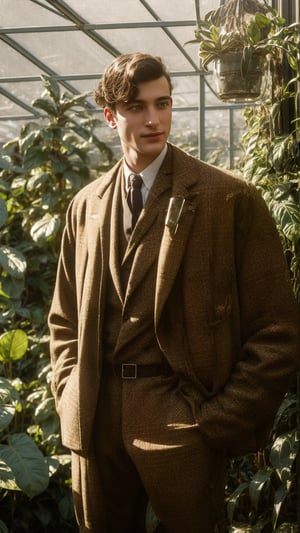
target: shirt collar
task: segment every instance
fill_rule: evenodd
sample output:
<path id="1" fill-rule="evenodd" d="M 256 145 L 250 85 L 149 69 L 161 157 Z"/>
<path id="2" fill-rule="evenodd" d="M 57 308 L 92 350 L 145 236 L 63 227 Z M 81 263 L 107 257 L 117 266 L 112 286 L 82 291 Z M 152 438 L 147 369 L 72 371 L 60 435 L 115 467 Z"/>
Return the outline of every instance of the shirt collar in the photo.
<path id="1" fill-rule="evenodd" d="M 151 187 L 167 152 L 167 143 L 161 152 L 146 168 L 142 170 L 139 174 L 142 178 L 146 189 L 150 190 Z M 124 158 L 124 166 L 125 186 L 127 191 L 129 187 L 129 177 L 131 173 L 132 175 L 132 170 L 128 166 Z"/>

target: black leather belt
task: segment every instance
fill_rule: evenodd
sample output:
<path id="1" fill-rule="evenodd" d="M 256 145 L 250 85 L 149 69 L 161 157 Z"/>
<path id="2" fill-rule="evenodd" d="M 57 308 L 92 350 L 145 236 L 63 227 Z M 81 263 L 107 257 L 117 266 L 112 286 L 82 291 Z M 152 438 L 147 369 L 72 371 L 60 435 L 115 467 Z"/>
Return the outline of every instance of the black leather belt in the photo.
<path id="1" fill-rule="evenodd" d="M 115 376 L 119 377 L 123 379 L 133 379 L 150 377 L 163 376 L 167 376 L 173 374 L 171 367 L 167 363 L 163 364 L 136 364 L 132 363 L 114 364 L 110 364 L 105 362 L 103 366 L 103 370 L 105 375 Z"/>

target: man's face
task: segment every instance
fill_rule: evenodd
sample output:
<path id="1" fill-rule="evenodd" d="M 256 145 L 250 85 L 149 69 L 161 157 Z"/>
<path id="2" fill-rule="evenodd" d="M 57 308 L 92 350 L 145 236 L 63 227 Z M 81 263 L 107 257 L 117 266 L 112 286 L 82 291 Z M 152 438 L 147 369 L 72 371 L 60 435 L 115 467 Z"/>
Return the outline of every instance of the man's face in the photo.
<path id="1" fill-rule="evenodd" d="M 164 77 L 147 82 L 142 83 L 138 85 L 138 94 L 133 102 L 116 104 L 115 112 L 105 107 L 104 115 L 107 122 L 110 127 L 118 130 L 124 155 L 127 163 L 135 172 L 139 172 L 154 160 L 162 150 L 167 140 L 170 131 L 172 114 L 172 102 L 168 80 Z"/>

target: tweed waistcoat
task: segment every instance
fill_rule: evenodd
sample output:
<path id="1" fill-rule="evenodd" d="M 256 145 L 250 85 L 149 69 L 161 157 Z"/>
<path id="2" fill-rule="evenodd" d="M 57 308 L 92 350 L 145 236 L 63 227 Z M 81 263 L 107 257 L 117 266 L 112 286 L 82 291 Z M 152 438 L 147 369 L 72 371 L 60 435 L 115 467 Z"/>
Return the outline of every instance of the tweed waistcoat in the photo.
<path id="1" fill-rule="evenodd" d="M 138 288 L 139 299 L 134 301 L 134 308 L 130 304 L 130 298 L 126 303 L 131 309 L 130 315 L 124 312 L 124 304 L 126 297 L 126 289 L 135 253 L 135 248 L 123 263 L 122 261 L 127 247 L 127 241 L 124 231 L 123 216 L 119 216 L 117 220 L 112 219 L 110 224 L 117 224 L 118 234 L 118 246 L 116 252 L 119 258 L 120 276 L 123 288 L 123 302 L 121 302 L 113 283 L 111 275 L 109 273 L 106 294 L 105 316 L 103 334 L 104 358 L 113 363 L 128 362 L 142 363 L 144 364 L 161 362 L 163 357 L 156 340 L 153 323 L 154 309 L 154 300 L 157 262 L 159 247 L 158 241 L 155 260 L 145 278 Z M 126 201 L 124 191 L 121 185 L 123 180 L 119 180 L 114 193 L 119 213 L 123 213 Z M 139 317 L 138 321 L 133 317 Z"/>

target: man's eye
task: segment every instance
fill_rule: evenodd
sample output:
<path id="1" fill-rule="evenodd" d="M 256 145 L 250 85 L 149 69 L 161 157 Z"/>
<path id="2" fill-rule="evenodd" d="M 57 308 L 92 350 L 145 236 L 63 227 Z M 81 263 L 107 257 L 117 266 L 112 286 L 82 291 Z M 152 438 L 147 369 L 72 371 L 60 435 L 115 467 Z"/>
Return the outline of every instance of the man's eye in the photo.
<path id="1" fill-rule="evenodd" d="M 159 108 L 163 109 L 169 107 L 170 103 L 169 101 L 162 101 L 164 102 L 160 102 L 158 105 Z"/>
<path id="2" fill-rule="evenodd" d="M 142 109 L 142 106 L 138 104 L 134 104 L 134 105 L 129 106 L 129 110 L 132 111 L 138 111 Z"/>

